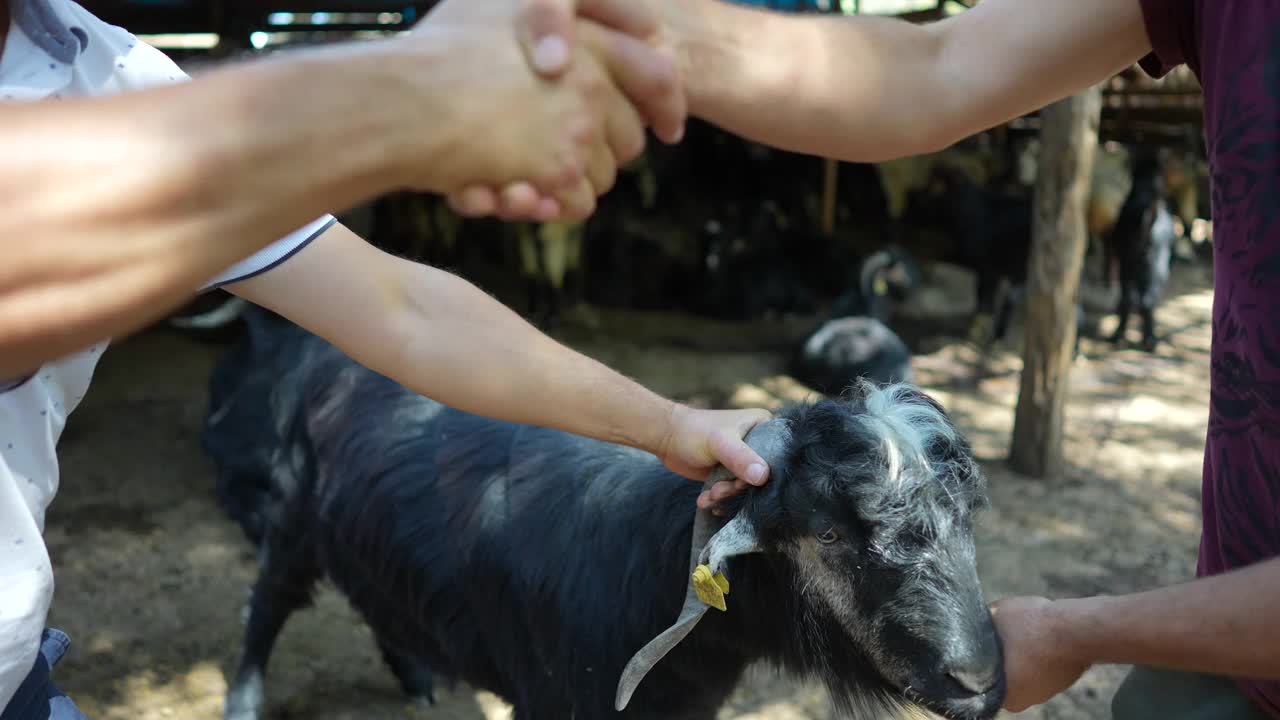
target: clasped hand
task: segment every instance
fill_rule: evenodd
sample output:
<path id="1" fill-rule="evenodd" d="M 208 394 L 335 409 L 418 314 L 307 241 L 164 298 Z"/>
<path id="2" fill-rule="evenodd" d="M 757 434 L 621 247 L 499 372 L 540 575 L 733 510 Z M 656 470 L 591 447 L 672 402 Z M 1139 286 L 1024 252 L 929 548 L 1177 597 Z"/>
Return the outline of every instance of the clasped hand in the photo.
<path id="1" fill-rule="evenodd" d="M 646 127 L 667 142 L 679 141 L 687 106 L 673 57 L 647 41 L 656 31 L 657 21 L 643 3 L 632 0 L 445 0 L 430 12 L 410 34 L 396 40 L 420 50 L 427 46 L 446 53 L 430 66 L 431 79 L 449 94 L 436 117 L 423 117 L 422 123 L 434 123 L 442 138 L 428 156 L 408 160 L 427 164 L 411 182 L 415 189 L 447 195 L 454 209 L 465 216 L 497 215 L 508 220 L 582 220 L 594 211 L 596 198 L 613 188 L 618 168 L 639 156 L 644 148 Z"/>

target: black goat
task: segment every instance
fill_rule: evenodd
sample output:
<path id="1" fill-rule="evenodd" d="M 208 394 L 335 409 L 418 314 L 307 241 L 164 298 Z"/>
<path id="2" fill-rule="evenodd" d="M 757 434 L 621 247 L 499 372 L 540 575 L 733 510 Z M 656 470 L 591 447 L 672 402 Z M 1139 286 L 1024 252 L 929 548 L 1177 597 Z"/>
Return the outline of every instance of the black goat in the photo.
<path id="1" fill-rule="evenodd" d="M 796 349 L 792 362 L 792 374 L 803 383 L 825 394 L 839 394 L 862 378 L 881 384 L 912 382 L 911 353 L 902 339 L 888 326 L 892 301 L 900 301 L 919 284 L 919 272 L 909 256 L 899 248 L 891 246 L 871 255 L 862 263 L 856 288 L 836 299 L 828 317 L 807 334 Z"/>
<path id="2" fill-rule="evenodd" d="M 961 170 L 941 165 L 933 169 L 926 190 L 912 195 L 908 213 L 911 223 L 945 232 L 956 244 L 947 258 L 958 265 L 972 269 L 977 275 L 977 315 L 970 329 L 970 337 L 979 342 L 1004 340 L 1013 313 L 1024 297 L 1030 256 L 1033 228 L 1033 202 L 1031 196 L 984 190 Z M 1076 309 L 1077 332 L 1074 352 L 1078 355 L 1080 338 L 1087 329 L 1087 320 L 1082 303 L 1078 301 Z"/>
<path id="3" fill-rule="evenodd" d="M 975 271 L 977 284 L 977 315 L 969 333 L 975 339 L 1001 339 L 1003 332 L 999 319 L 1008 317 L 1012 307 L 1014 294 L 1010 292 L 1000 296 L 1002 280 L 1014 287 L 1025 285 L 1032 233 L 1032 206 L 1030 197 L 984 190 L 962 170 L 938 164 L 932 170 L 925 189 L 911 193 L 905 218 L 912 226 L 937 230 L 946 234 L 953 244 L 945 259 Z"/>
<path id="4" fill-rule="evenodd" d="M 1024 303 L 1026 286 L 1008 287 L 1008 296 L 1001 302 L 999 311 L 994 321 L 994 331 L 993 338 L 998 341 L 1004 338 L 1014 309 Z M 1075 310 L 1075 316 L 1076 330 L 1073 343 L 1073 358 L 1079 356 L 1081 339 L 1088 331 L 1088 316 L 1084 309 L 1083 299 L 1078 294 Z"/>
<path id="5" fill-rule="evenodd" d="M 1171 269 L 1173 248 L 1177 235 L 1173 214 L 1166 196 L 1164 170 L 1157 153 L 1143 152 L 1134 157 L 1132 187 L 1106 240 L 1108 263 L 1117 262 L 1120 282 L 1120 293 L 1117 311 L 1119 322 L 1111 340 L 1117 344 L 1124 339 L 1130 314 L 1136 306 L 1142 322 L 1142 348 L 1148 352 L 1154 351 L 1156 346 L 1154 311 L 1161 300 Z"/>
<path id="6" fill-rule="evenodd" d="M 732 520 L 705 544 L 709 567 L 733 578 L 725 612 L 712 612 L 674 648 L 665 632 L 629 665 L 627 660 L 680 616 L 688 631 L 690 566 L 713 524 L 709 513 L 693 511 L 700 485 L 673 474 L 648 453 L 561 432 L 473 416 L 435 403 L 363 367 L 315 336 L 251 307 L 246 338 L 215 370 L 202 442 L 216 463 L 220 496 L 260 551 L 260 573 L 252 593 L 242 657 L 230 688 L 224 718 L 259 718 L 269 651 L 290 613 L 307 604 L 314 582 L 327 575 L 366 620 L 407 692 L 430 698 L 434 673 L 492 691 L 514 705 L 516 720 L 711 717 L 756 660 L 826 682 L 836 704 L 860 717 L 919 705 L 958 720 L 994 718 L 1005 693 L 1002 651 L 976 573 L 972 521 L 985 501 L 985 480 L 965 440 L 934 400 L 910 387 L 861 385 L 846 398 L 790 407 L 767 425 L 776 446 L 763 453 L 772 466 L 771 482 L 724 504 Z"/>

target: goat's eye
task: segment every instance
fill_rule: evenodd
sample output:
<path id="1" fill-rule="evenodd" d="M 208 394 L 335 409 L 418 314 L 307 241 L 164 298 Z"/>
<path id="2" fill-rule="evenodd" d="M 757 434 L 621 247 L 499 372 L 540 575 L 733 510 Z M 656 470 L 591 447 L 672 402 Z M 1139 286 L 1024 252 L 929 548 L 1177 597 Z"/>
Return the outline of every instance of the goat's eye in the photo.
<path id="1" fill-rule="evenodd" d="M 828 544 L 836 542 L 839 538 L 838 533 L 832 528 L 828 528 L 817 536 L 817 538 L 821 543 Z"/>

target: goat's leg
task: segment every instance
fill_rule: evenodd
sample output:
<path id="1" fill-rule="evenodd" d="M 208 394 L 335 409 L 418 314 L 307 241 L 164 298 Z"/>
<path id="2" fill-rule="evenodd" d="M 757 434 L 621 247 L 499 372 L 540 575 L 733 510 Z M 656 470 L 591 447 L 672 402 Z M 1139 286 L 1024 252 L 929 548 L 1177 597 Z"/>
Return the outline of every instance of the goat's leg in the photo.
<path id="1" fill-rule="evenodd" d="M 441 201 L 437 198 L 433 207 L 432 218 L 433 233 L 437 240 L 436 246 L 439 250 L 435 265 L 443 266 L 458 265 L 464 258 L 464 245 L 459 242 L 459 237 L 461 230 L 461 219 L 453 213 L 446 203 Z"/>
<path id="2" fill-rule="evenodd" d="M 420 262 L 436 262 L 435 257 L 438 252 L 438 238 L 434 235 L 432 226 L 429 205 L 434 199 L 424 194 L 413 194 L 407 198 L 405 211 L 409 225 L 408 252 L 411 259 Z"/>
<path id="3" fill-rule="evenodd" d="M 546 298 L 545 283 L 542 278 L 536 275 L 524 277 L 524 289 L 526 300 L 526 316 L 532 324 L 541 328 L 545 327 L 544 318 L 546 311 Z"/>
<path id="4" fill-rule="evenodd" d="M 1117 344 L 1123 342 L 1126 333 L 1129 316 L 1132 312 L 1130 283 L 1124 278 L 1128 269 L 1122 266 L 1121 271 L 1122 275 L 1121 280 L 1120 294 L 1117 309 L 1118 323 L 1110 341 Z"/>
<path id="5" fill-rule="evenodd" d="M 377 642 L 384 660 L 399 682 L 403 691 L 419 704 L 434 705 L 436 701 L 434 686 L 434 675 L 427 665 L 390 647 L 382 638 L 378 637 Z"/>
<path id="6" fill-rule="evenodd" d="M 1079 357 L 1080 352 L 1081 340 L 1087 329 L 1087 318 L 1082 304 L 1078 302 L 1075 310 L 1076 314 L 1076 330 L 1073 347 L 1072 358 L 1074 360 Z"/>
<path id="7" fill-rule="evenodd" d="M 1001 298 L 994 321 L 993 340 L 1000 341 L 1005 338 L 1014 309 L 1025 301 L 1025 287 L 1015 287 L 1010 285 Z"/>
<path id="8" fill-rule="evenodd" d="M 582 223 L 555 222 L 541 225 L 538 232 L 538 238 L 542 261 L 542 273 L 546 296 L 547 308 L 544 322 L 548 328 L 559 325 L 562 309 L 566 302 L 565 284 L 567 274 L 578 267 L 580 258 Z"/>
<path id="9" fill-rule="evenodd" d="M 996 305 L 996 294 L 999 288 L 999 278 L 986 268 L 979 268 L 977 272 L 977 286 L 976 290 L 977 300 L 976 312 L 969 327 L 969 341 L 979 345 L 985 345 L 992 335 Z"/>
<path id="10" fill-rule="evenodd" d="M 1123 342 L 1127 331 L 1127 323 L 1131 310 L 1128 301 L 1122 298 L 1117 311 L 1118 315 L 1118 322 L 1115 330 L 1109 340 L 1114 344 L 1118 344 Z"/>
<path id="11" fill-rule="evenodd" d="M 545 276 L 539 239 L 529 223 L 518 223 L 515 229 L 519 258 L 527 304 L 526 315 L 534 325 L 543 325 L 538 316 L 543 310 L 543 286 Z"/>
<path id="12" fill-rule="evenodd" d="M 1139 313 L 1142 323 L 1142 347 L 1144 351 L 1151 353 L 1155 351 L 1157 343 L 1155 332 L 1154 310 L 1153 306 L 1147 303 L 1142 303 L 1139 309 Z"/>
<path id="13" fill-rule="evenodd" d="M 569 256 L 569 265 L 565 283 L 566 297 L 570 305 L 576 305 L 585 301 L 586 271 L 584 264 L 585 225 L 580 224 L 573 229 L 568 250 Z"/>
<path id="14" fill-rule="evenodd" d="M 265 672 L 274 643 L 290 614 L 294 611 L 310 603 L 312 589 L 320 574 L 302 553 L 291 553 L 273 548 L 269 538 L 261 554 L 259 575 L 251 593 L 241 656 L 235 676 L 227 693 L 223 715 L 224 720 L 258 720 L 265 701 Z"/>
<path id="15" fill-rule="evenodd" d="M 556 287 L 549 282 L 545 282 L 544 288 L 546 307 L 542 325 L 544 330 L 552 330 L 560 327 L 562 314 L 562 293 L 561 289 Z"/>

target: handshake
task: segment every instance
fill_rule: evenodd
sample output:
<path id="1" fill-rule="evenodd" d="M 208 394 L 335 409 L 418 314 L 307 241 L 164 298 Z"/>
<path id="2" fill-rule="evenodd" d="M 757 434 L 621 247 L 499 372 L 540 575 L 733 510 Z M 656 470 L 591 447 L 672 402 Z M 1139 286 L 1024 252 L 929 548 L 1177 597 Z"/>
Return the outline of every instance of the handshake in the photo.
<path id="1" fill-rule="evenodd" d="M 394 128 L 399 184 L 415 190 L 445 195 L 456 212 L 467 217 L 494 216 L 507 220 L 581 220 L 593 213 L 597 198 L 612 188 L 619 168 L 643 153 L 647 127 L 669 144 L 681 140 L 688 106 L 669 22 L 659 15 L 669 4 L 652 5 L 646 0 L 443 0 L 410 32 L 380 45 L 376 53 L 391 53 L 368 88 L 358 89 L 373 103 L 391 103 L 396 112 L 379 114 L 409 128 Z"/>

